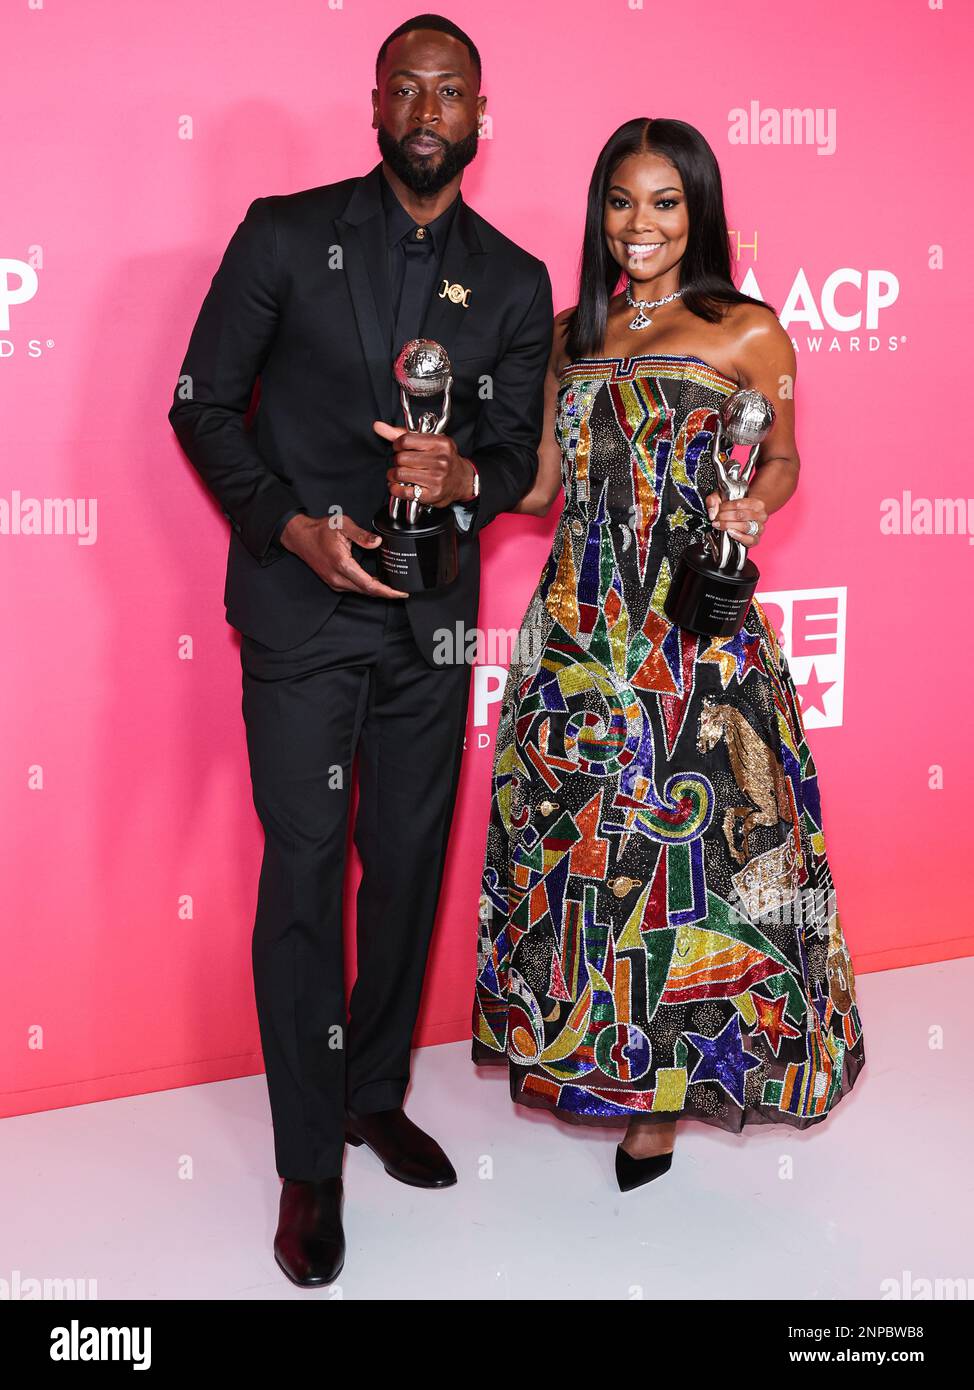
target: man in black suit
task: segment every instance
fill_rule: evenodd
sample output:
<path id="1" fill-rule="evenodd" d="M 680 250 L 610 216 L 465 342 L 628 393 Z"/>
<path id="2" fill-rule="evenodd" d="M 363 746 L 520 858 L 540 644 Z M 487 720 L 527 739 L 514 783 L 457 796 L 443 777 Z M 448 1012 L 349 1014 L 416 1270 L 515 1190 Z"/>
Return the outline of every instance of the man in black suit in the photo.
<path id="1" fill-rule="evenodd" d="M 371 1147 L 391 1175 L 416 1186 L 443 1187 L 457 1180 L 447 1156 L 402 1112 L 411 1049 L 462 755 L 470 672 L 464 639 L 447 652 L 441 635 L 476 627 L 479 591 L 479 529 L 511 508 L 534 482 L 543 415 L 543 383 L 552 336 L 551 287 L 546 267 L 473 212 L 460 195 L 461 172 L 475 155 L 484 105 L 478 52 L 463 31 L 437 15 L 421 15 L 399 27 L 380 48 L 372 101 L 382 161 L 363 177 L 253 201 L 228 246 L 196 321 L 169 417 L 180 443 L 231 522 L 225 596 L 228 621 L 241 632 L 242 698 L 255 806 L 266 834 L 252 946 L 255 992 L 282 1190 L 274 1257 L 289 1278 L 305 1287 L 329 1283 L 343 1266 L 342 1171 L 345 1140 Z M 392 496 L 414 499 L 454 511 L 460 574 L 450 586 L 406 596 L 380 580 L 371 518 Z M 452 413 L 444 435 L 404 431 L 392 363 L 402 343 L 421 335 L 445 346 L 454 374 Z M 357 901 L 357 976 L 347 1011 L 343 988 L 342 892 L 353 758 L 357 751 L 359 800 L 354 834 L 364 873 Z M 257 379 L 261 393 L 252 429 L 248 420 Z"/>

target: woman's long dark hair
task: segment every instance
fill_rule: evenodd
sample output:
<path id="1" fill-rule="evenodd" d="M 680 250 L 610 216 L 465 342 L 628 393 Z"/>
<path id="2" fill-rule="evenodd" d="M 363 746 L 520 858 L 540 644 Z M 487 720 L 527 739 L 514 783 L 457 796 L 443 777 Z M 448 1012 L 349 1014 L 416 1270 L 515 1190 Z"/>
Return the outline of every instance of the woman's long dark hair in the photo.
<path id="1" fill-rule="evenodd" d="M 589 186 L 577 305 L 567 322 L 566 351 L 571 361 L 600 351 L 604 342 L 607 323 L 607 305 L 625 273 L 608 250 L 604 230 L 604 215 L 607 193 L 619 164 L 630 155 L 649 152 L 665 158 L 678 170 L 685 194 L 689 224 L 687 248 L 680 264 L 679 288 L 683 289 L 682 304 L 708 322 L 718 322 L 728 304 L 755 303 L 775 312 L 772 305 L 739 292 L 732 282 L 730 249 L 719 166 L 710 145 L 696 128 L 680 120 L 636 118 L 616 129 L 599 154 Z"/>

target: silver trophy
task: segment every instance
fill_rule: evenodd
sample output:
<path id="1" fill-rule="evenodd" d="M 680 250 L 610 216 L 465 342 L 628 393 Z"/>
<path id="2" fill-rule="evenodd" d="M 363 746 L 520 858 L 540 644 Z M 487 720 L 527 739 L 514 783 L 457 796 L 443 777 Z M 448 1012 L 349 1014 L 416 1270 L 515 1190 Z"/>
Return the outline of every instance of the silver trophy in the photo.
<path id="1" fill-rule="evenodd" d="M 760 572 L 748 556 L 747 547 L 726 532 L 710 526 L 702 541 L 688 545 L 680 558 L 664 604 L 665 615 L 682 628 L 706 636 L 732 636 L 741 629 L 758 581 Z M 745 497 L 755 469 L 760 446 L 774 423 L 775 411 L 771 402 L 758 390 L 740 389 L 728 396 L 717 413 L 717 425 L 714 435 L 713 458 L 720 494 L 729 501 Z M 746 460 L 734 459 L 729 450 L 738 445 L 749 448 Z"/>
<path id="2" fill-rule="evenodd" d="M 373 529 L 384 538 L 378 555 L 387 583 L 408 592 L 420 592 L 452 582 L 456 577 L 458 565 L 456 533 L 452 508 L 436 508 L 421 503 L 421 487 L 414 485 L 414 497 L 409 499 L 390 495 L 388 506 L 380 509 L 373 518 Z M 450 360 L 444 346 L 431 339 L 413 339 L 404 345 L 395 359 L 394 372 L 399 388 L 405 423 L 409 430 L 424 433 L 443 433 L 450 417 L 453 379 Z M 424 403 L 442 395 L 440 410 L 423 409 L 414 420 L 412 397 Z"/>

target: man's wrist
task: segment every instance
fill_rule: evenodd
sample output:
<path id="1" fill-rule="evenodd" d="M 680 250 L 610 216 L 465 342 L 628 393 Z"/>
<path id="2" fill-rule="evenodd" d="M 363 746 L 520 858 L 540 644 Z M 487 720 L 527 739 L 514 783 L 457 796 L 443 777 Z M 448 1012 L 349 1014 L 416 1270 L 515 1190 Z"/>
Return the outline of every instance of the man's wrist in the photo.
<path id="1" fill-rule="evenodd" d="M 464 462 L 469 469 L 471 475 L 466 494 L 459 500 L 465 505 L 470 505 L 474 503 L 479 496 L 480 490 L 480 476 L 475 464 L 468 458 L 464 458 Z"/>
<path id="2" fill-rule="evenodd" d="M 279 544 L 293 553 L 295 549 L 294 542 L 298 534 L 305 524 L 312 520 L 307 512 L 303 510 L 294 513 L 281 528 L 277 537 Z"/>

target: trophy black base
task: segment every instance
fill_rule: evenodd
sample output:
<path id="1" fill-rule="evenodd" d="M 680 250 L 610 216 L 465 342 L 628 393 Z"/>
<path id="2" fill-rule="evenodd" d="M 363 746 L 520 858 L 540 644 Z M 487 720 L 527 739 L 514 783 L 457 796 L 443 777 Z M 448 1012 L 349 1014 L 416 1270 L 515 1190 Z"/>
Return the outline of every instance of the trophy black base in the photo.
<path id="1" fill-rule="evenodd" d="M 433 590 L 452 583 L 458 572 L 457 542 L 454 517 L 451 508 L 429 510 L 414 523 L 392 517 L 386 505 L 373 516 L 372 529 L 383 538 L 378 552 L 379 576 L 390 587 L 410 593 Z"/>
<path id="2" fill-rule="evenodd" d="M 664 604 L 664 612 L 671 621 L 682 628 L 699 635 L 711 637 L 726 637 L 735 635 L 741 628 L 758 583 L 759 571 L 751 559 L 747 557 L 741 570 L 735 572 L 719 569 L 706 546 L 696 543 L 687 547 L 679 561 Z"/>

